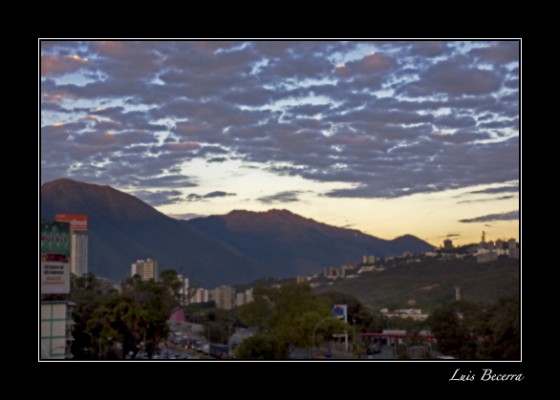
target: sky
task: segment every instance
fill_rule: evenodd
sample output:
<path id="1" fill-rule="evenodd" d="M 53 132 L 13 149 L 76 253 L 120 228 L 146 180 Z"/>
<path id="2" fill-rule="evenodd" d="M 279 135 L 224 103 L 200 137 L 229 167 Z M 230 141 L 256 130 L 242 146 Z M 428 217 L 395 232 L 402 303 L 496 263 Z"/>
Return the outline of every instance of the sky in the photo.
<path id="1" fill-rule="evenodd" d="M 519 182 L 520 170 L 519 65 L 520 45 L 518 41 L 39 41 L 40 92 L 40 149 L 41 183 L 64 177 L 110 186 L 136 196 L 168 215 L 180 219 L 227 213 L 235 209 L 258 211 L 283 208 L 317 221 L 361 231 L 387 240 L 409 233 L 438 246 L 448 237 L 456 244 L 479 242 L 483 230 L 488 240 L 519 238 Z"/>

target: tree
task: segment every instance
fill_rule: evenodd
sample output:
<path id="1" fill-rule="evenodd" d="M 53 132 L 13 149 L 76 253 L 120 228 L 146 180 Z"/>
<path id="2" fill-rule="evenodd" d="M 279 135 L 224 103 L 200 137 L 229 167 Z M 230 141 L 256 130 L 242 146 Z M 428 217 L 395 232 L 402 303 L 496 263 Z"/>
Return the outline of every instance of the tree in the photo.
<path id="1" fill-rule="evenodd" d="M 494 307 L 488 311 L 487 332 L 487 336 L 481 351 L 481 357 L 490 359 L 501 360 L 515 360 L 520 358 L 520 344 L 519 297 L 515 296 L 510 298 L 500 299 Z"/>
<path id="2" fill-rule="evenodd" d="M 179 280 L 177 271 L 173 269 L 166 269 L 161 271 L 159 275 L 161 283 L 170 290 L 171 293 L 178 302 L 180 302 L 180 295 L 181 297 L 180 290 L 183 283 Z"/>
<path id="3" fill-rule="evenodd" d="M 93 275 L 88 274 L 82 277 L 74 279 L 70 299 L 76 304 L 73 316 L 75 323 L 73 333 L 75 339 L 72 350 L 75 358 L 123 358 L 131 352 L 134 356 L 140 349 L 141 342 L 150 359 L 162 339 L 166 338 L 169 332 L 167 320 L 172 309 L 177 303 L 168 287 L 162 283 L 151 280 L 146 282 L 133 276 L 122 283 L 122 293 L 112 290 L 107 291 L 96 280 Z M 121 352 L 116 352 L 118 342 L 121 346 Z"/>
<path id="4" fill-rule="evenodd" d="M 276 337 L 264 334 L 260 334 L 246 339 L 236 351 L 236 357 L 239 359 L 264 360 L 272 360 L 285 359 L 288 352 L 286 345 L 287 344 L 282 342 Z"/>
<path id="5" fill-rule="evenodd" d="M 331 305 L 338 304 L 347 304 L 348 321 L 357 326 L 362 332 L 380 332 L 386 324 L 381 314 L 375 313 L 369 309 L 353 295 L 338 291 L 329 291 L 319 295 L 330 300 Z"/>
<path id="6" fill-rule="evenodd" d="M 258 327 L 258 333 L 252 340 L 242 347 L 237 356 L 242 357 L 249 354 L 253 358 L 270 356 L 268 350 L 270 343 L 276 344 L 278 350 L 273 353 L 275 358 L 288 358 L 290 351 L 296 347 L 308 347 L 312 344 L 314 332 L 320 338 L 345 329 L 344 324 L 336 319 L 328 320 L 316 327 L 318 323 L 327 317 L 331 316 L 331 304 L 328 299 L 313 294 L 309 286 L 300 284 L 287 284 L 277 288 L 266 288 L 258 285 L 253 291 L 254 301 L 239 308 L 239 318 L 244 325 Z M 250 351 L 246 348 L 252 344 L 259 345 Z M 267 352 L 261 355 L 258 351 Z"/>
<path id="7" fill-rule="evenodd" d="M 436 308 L 427 321 L 437 341 L 437 349 L 444 354 L 454 356 L 461 359 L 474 359 L 477 351 L 477 336 L 481 331 L 482 327 L 480 323 L 481 317 L 480 311 L 476 305 L 463 301 L 450 303 L 444 307 Z"/>

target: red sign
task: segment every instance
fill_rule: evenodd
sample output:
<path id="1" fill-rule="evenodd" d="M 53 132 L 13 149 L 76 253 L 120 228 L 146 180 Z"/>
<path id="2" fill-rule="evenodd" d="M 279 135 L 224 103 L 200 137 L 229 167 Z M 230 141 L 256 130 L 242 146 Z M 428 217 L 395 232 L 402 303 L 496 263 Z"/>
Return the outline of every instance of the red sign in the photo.
<path id="1" fill-rule="evenodd" d="M 55 221 L 62 222 L 66 222 L 70 223 L 70 229 L 73 233 L 73 231 L 87 231 L 87 225 L 88 219 L 87 215 L 79 214 L 56 214 Z"/>

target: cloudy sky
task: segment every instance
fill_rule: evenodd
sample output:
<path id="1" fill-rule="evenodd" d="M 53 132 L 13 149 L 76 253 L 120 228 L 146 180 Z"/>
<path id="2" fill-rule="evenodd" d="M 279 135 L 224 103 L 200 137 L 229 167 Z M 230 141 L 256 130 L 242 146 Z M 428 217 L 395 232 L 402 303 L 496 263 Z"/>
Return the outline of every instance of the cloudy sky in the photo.
<path id="1" fill-rule="evenodd" d="M 446 236 L 458 243 L 478 241 L 484 229 L 488 239 L 519 237 L 519 43 L 515 41 L 197 41 L 40 41 L 41 149 L 41 183 L 62 177 L 109 185 L 137 196 L 161 211 L 177 218 L 224 214 L 234 209 L 262 211 L 280 207 L 319 221 L 360 230 L 386 239 L 409 233 L 439 245 Z"/>

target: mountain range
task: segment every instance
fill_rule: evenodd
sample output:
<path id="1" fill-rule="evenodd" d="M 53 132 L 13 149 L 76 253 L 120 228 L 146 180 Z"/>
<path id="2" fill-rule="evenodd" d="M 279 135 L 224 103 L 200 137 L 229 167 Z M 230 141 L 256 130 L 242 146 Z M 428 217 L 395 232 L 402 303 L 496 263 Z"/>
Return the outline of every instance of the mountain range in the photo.
<path id="1" fill-rule="evenodd" d="M 191 279 L 191 283 L 211 287 L 222 284 L 241 283 L 265 277 L 281 278 L 321 272 L 326 267 L 359 262 L 363 255 L 369 254 L 381 257 L 401 254 L 407 250 L 414 253 L 434 248 L 429 244 L 411 235 L 402 236 L 392 240 L 386 240 L 367 235 L 359 231 L 331 226 L 294 214 L 287 210 L 271 210 L 264 212 L 236 210 L 224 215 L 193 219 L 186 221 L 174 219 L 161 213 L 136 197 L 119 191 L 109 186 L 102 186 L 65 179 L 59 179 L 41 185 L 41 219 L 52 220 L 57 213 L 88 214 L 89 260 L 89 272 L 118 281 L 130 275 L 130 264 L 139 259 L 151 258 L 157 260 L 159 271 L 172 267 Z"/>

